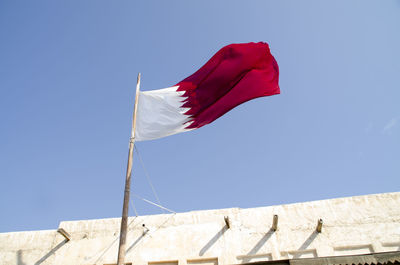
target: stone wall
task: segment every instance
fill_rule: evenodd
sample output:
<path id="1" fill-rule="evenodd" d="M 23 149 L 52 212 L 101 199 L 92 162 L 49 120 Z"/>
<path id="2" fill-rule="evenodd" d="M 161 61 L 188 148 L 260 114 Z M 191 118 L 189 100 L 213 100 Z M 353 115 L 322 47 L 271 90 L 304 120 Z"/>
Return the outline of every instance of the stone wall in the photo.
<path id="1" fill-rule="evenodd" d="M 216 265 L 235 264 L 267 260 L 361 254 L 400 250 L 400 192 L 292 204 L 246 209 L 237 208 L 216 210 L 198 211 L 183 213 L 133 217 L 129 219 L 126 262 L 141 265 Z M 67 241 L 56 230 L 27 232 L 4 233 L 0 234 L 0 264 L 9 265 L 51 264 L 60 265 L 73 265 L 77 264 L 88 265 L 111 265 L 116 263 L 120 222 L 119 218 L 61 222 L 59 227 L 65 229 L 71 236 L 71 240 Z M 271 230 L 274 215 L 278 215 L 278 231 Z M 318 219 L 323 219 L 321 234 L 316 231 Z M 229 219 L 229 229 L 224 219 L 226 215 Z"/>

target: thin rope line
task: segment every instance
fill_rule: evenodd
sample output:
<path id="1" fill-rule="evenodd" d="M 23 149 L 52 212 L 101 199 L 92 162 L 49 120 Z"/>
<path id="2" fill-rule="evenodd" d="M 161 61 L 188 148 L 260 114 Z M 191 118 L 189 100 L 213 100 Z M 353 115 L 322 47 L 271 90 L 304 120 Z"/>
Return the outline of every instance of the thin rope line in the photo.
<path id="1" fill-rule="evenodd" d="M 150 178 L 150 176 L 145 166 L 144 165 L 142 158 L 136 145 L 134 145 L 134 149 L 136 152 L 139 159 L 141 165 L 144 171 L 145 175 L 152 190 L 153 194 L 154 195 L 156 199 L 158 204 L 161 205 L 161 203 L 156 191 L 154 187 Z M 163 208 L 162 208 L 160 209 L 165 209 Z M 165 213 L 164 210 L 163 212 Z"/>
<path id="2" fill-rule="evenodd" d="M 117 235 L 114 236 L 114 240 L 107 246 L 90 257 L 89 259 L 94 259 L 98 254 L 99 256 L 95 262 L 93 263 L 96 264 L 97 264 L 109 249 L 111 248 L 113 244 L 117 242 L 120 237 L 120 235 L 118 232 Z M 136 216 L 129 222 L 127 227 L 128 227 L 136 220 L 137 216 Z M 137 225 L 139 225 L 138 223 Z M 135 225 L 134 227 L 136 227 Z"/>
<path id="3" fill-rule="evenodd" d="M 165 207 L 153 202 L 146 199 L 134 193 L 133 192 L 133 196 L 135 196 L 140 199 L 148 203 L 158 207 L 171 213 L 176 213 L 176 212 Z"/>
<path id="4" fill-rule="evenodd" d="M 137 216 L 138 218 L 138 212 L 137 214 L 136 208 L 133 202 L 133 200 L 131 197 L 130 201 L 131 205 L 134 210 L 136 218 Z"/>

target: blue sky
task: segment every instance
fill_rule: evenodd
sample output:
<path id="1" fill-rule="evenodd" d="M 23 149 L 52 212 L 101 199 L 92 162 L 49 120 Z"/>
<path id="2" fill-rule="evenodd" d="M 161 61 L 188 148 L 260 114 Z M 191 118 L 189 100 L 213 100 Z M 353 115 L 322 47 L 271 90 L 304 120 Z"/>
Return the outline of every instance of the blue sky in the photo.
<path id="1" fill-rule="evenodd" d="M 256 41 L 267 41 L 280 67 L 281 95 L 253 100 L 238 107 L 213 123 L 197 130 L 152 141 L 138 143 L 137 147 L 162 205 L 177 212 L 236 207 L 246 208 L 368 194 L 400 191 L 400 1 L 126 1 L 0 1 L 0 213 L 0 232 L 49 229 L 56 229 L 60 221 L 117 217 L 121 216 L 123 190 L 135 86 L 137 73 L 142 72 L 142 90 L 157 89 L 173 85 L 198 69 L 218 50 L 226 44 Z M 135 153 L 132 186 L 132 192 L 152 201 L 156 201 L 139 160 Z M 159 214 L 161 210 L 133 196 L 138 215 Z"/>

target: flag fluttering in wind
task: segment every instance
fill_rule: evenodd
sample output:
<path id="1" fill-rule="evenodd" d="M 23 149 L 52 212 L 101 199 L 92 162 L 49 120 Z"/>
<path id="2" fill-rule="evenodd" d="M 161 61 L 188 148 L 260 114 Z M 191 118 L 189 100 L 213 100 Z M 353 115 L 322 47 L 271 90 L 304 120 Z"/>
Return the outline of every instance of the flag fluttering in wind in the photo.
<path id="1" fill-rule="evenodd" d="M 127 233 L 131 176 L 134 145 L 135 141 L 151 140 L 190 130 L 196 129 L 212 122 L 233 108 L 247 101 L 258 97 L 269 96 L 280 93 L 279 82 L 279 71 L 277 63 L 271 54 L 268 44 L 260 42 L 261 43 L 232 44 L 224 47 L 220 50 L 203 66 L 193 74 L 174 86 L 157 90 L 140 92 L 140 72 L 138 76 L 131 135 L 129 145 L 128 162 L 125 183 L 123 210 L 121 221 L 120 238 L 117 264 L 124 264 Z"/>
<path id="2" fill-rule="evenodd" d="M 171 87 L 156 90 L 139 92 L 135 137 L 135 141 L 151 140 L 182 132 L 199 128 L 215 120 L 233 108 L 249 100 L 260 97 L 280 94 L 279 82 L 279 69 L 277 63 L 271 54 L 268 44 L 260 42 L 258 43 L 232 44 L 222 48 L 203 66 L 195 73 Z"/>

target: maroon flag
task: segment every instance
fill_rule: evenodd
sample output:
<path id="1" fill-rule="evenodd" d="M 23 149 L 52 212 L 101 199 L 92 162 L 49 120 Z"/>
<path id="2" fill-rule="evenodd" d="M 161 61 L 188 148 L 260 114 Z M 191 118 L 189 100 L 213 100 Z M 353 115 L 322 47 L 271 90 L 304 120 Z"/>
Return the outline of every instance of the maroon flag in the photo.
<path id="1" fill-rule="evenodd" d="M 280 94 L 279 82 L 279 69 L 276 61 L 270 52 L 268 44 L 260 42 L 258 43 L 232 44 L 224 47 L 220 50 L 203 66 L 193 74 L 172 87 L 152 91 L 140 92 L 139 96 L 136 132 L 136 139 L 140 141 L 159 138 L 181 132 L 198 128 L 212 122 L 233 108 L 249 100 L 260 97 Z"/>

